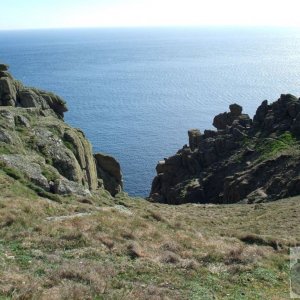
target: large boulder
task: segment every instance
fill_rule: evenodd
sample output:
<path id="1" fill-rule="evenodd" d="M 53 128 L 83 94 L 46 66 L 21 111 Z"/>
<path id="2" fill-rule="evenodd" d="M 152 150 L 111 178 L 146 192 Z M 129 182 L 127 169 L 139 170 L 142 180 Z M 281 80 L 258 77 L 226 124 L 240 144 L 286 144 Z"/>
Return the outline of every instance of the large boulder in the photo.
<path id="1" fill-rule="evenodd" d="M 189 145 L 191 150 L 193 151 L 197 148 L 199 148 L 200 144 L 201 137 L 201 133 L 199 129 L 191 129 L 188 131 L 189 141 Z"/>
<path id="2" fill-rule="evenodd" d="M 239 105 L 235 103 L 233 104 L 232 104 L 229 106 L 230 112 L 233 116 L 240 116 L 242 112 L 243 109 L 242 106 Z"/>
<path id="3" fill-rule="evenodd" d="M 96 166 L 98 175 L 98 177 L 102 179 L 104 184 L 105 189 L 109 191 L 112 196 L 114 196 L 118 193 L 122 191 L 123 186 L 121 169 L 119 163 L 116 159 L 111 156 L 101 153 L 96 153 L 94 156 L 96 162 Z"/>
<path id="4" fill-rule="evenodd" d="M 17 91 L 12 80 L 10 78 L 6 77 L 2 77 L 1 79 L 0 77 L 0 105 L 9 106 L 15 106 Z"/>

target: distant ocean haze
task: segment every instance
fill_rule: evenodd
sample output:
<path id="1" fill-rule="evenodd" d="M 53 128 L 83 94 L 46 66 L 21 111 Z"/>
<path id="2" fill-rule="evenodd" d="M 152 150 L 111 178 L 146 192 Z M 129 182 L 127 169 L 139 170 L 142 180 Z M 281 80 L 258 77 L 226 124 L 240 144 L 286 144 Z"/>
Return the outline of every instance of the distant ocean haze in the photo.
<path id="1" fill-rule="evenodd" d="M 230 28 L 145 28 L 143 29 L 87 29 L 65 30 L 0 31 L 0 61 L 9 64 L 13 75 L 28 85 L 52 91 L 63 97 L 68 102 L 69 112 L 64 116 L 68 123 L 83 130 L 91 142 L 95 152 L 104 152 L 115 156 L 120 162 L 123 170 L 125 190 L 132 195 L 148 196 L 157 161 L 173 154 L 188 141 L 187 132 L 189 128 L 211 129 L 213 117 L 217 114 L 228 110 L 228 105 L 235 102 L 241 104 L 245 112 L 253 116 L 256 108 L 264 99 L 275 100 L 283 93 L 291 93 L 300 96 L 300 31 L 296 29 Z"/>

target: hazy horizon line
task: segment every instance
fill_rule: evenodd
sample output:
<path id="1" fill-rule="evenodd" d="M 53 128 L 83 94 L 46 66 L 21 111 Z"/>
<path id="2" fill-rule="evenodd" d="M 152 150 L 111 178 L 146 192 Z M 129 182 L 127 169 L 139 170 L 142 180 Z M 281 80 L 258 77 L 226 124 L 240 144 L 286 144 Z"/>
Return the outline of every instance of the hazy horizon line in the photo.
<path id="1" fill-rule="evenodd" d="M 231 24 L 210 24 L 206 25 L 148 25 L 126 26 L 104 26 L 70 27 L 50 27 L 28 28 L 20 28 L 0 29 L 1 32 L 20 31 L 28 31 L 51 30 L 73 30 L 96 29 L 169 29 L 174 28 L 181 29 L 188 28 L 192 29 L 192 28 L 196 29 L 215 28 L 245 28 L 243 29 L 254 28 L 269 29 L 273 28 L 282 29 L 300 29 L 300 25 L 292 25 L 294 26 L 288 25 L 259 25 Z"/>

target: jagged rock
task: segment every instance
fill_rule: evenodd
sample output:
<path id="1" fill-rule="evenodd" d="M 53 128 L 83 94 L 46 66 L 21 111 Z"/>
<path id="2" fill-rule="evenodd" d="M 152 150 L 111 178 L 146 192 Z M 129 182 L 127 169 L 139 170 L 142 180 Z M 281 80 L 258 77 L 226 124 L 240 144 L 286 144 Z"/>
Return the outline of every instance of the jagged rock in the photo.
<path id="1" fill-rule="evenodd" d="M 248 114 L 241 114 L 238 118 L 238 124 L 241 126 L 246 128 L 250 128 L 252 125 L 252 120 Z"/>
<path id="2" fill-rule="evenodd" d="M 218 132 L 213 130 L 205 130 L 204 133 L 204 138 L 213 138 L 217 136 Z"/>
<path id="3" fill-rule="evenodd" d="M 300 103 L 296 102 L 291 102 L 293 103 L 289 103 L 289 105 L 287 107 L 287 111 L 289 115 L 291 118 L 295 118 L 298 114 L 300 111 Z"/>
<path id="4" fill-rule="evenodd" d="M 232 104 L 228 107 L 230 108 L 230 112 L 225 112 L 218 115 L 214 117 L 213 124 L 218 130 L 226 130 L 226 129 L 227 126 L 231 126 L 234 121 L 239 119 L 243 120 L 243 118 L 246 118 L 248 121 L 249 117 L 247 118 L 247 115 L 244 115 L 244 117 L 240 118 L 241 114 L 243 108 L 237 104 Z"/>
<path id="5" fill-rule="evenodd" d="M 94 156 L 96 162 L 96 166 L 98 175 L 98 177 L 102 178 L 104 183 L 105 189 L 109 191 L 110 192 L 112 196 L 114 196 L 122 190 L 123 185 L 122 181 L 122 177 L 120 165 L 116 159 L 108 155 L 100 153 L 96 153 Z"/>
<path id="6" fill-rule="evenodd" d="M 186 168 L 188 169 L 191 174 L 195 174 L 199 172 L 201 168 L 200 164 L 198 162 L 198 155 L 195 155 L 192 151 L 188 149 L 184 149 L 184 150 L 182 153 L 182 165 Z"/>
<path id="7" fill-rule="evenodd" d="M 4 64 L 0 64 L 0 71 L 7 71 L 9 67 L 8 65 Z"/>
<path id="8" fill-rule="evenodd" d="M 256 113 L 253 119 L 254 123 L 258 125 L 262 123 L 264 120 L 264 119 L 268 112 L 268 101 L 266 100 L 264 100 L 261 105 L 257 108 Z"/>
<path id="9" fill-rule="evenodd" d="M 230 111 L 233 116 L 240 116 L 242 112 L 243 109 L 242 106 L 241 106 L 237 104 L 231 104 L 229 107 Z"/>
<path id="10" fill-rule="evenodd" d="M 292 127 L 292 131 L 298 136 L 300 136 L 300 113 L 298 113 L 293 123 Z"/>
<path id="11" fill-rule="evenodd" d="M 25 87 L 19 82 L 13 79 L 13 78 L 8 71 L 8 66 L 4 65 L 0 65 L 0 84 L 0 105 L 5 106 L 10 106 L 31 107 L 40 108 L 44 110 L 48 109 L 52 109 L 56 114 L 58 116 L 62 118 L 64 114 L 67 110 L 65 103 L 60 97 L 52 93 L 46 92 L 38 89 Z"/>
<path id="12" fill-rule="evenodd" d="M 11 79 L 4 77 L 2 78 L 0 78 L 0 105 L 9 106 L 15 106 L 17 92 L 13 83 Z"/>
<path id="13" fill-rule="evenodd" d="M 191 129 L 188 131 L 189 141 L 189 145 L 191 150 L 194 151 L 195 149 L 200 147 L 201 134 L 200 130 L 196 129 Z"/>
<path id="14" fill-rule="evenodd" d="M 222 113 L 216 116 L 215 117 L 213 121 L 213 126 L 217 128 L 219 130 L 225 130 L 227 125 L 231 125 L 233 120 L 231 119 L 229 114 L 226 112 L 224 113 Z"/>
<path id="15" fill-rule="evenodd" d="M 164 166 L 165 168 L 165 160 L 161 160 L 163 161 L 159 161 L 156 167 L 157 174 L 164 173 L 165 170 Z"/>
<path id="16" fill-rule="evenodd" d="M 247 134 L 246 134 L 239 129 L 237 128 L 233 128 L 233 131 L 232 131 L 234 139 L 236 140 L 240 140 L 247 136 Z"/>
<path id="17" fill-rule="evenodd" d="M 248 203 L 269 201 L 300 194 L 299 174 L 300 170 L 300 142 L 293 139 L 300 138 L 300 100 L 292 95 L 281 95 L 279 99 L 269 105 L 266 99 L 258 108 L 253 122 L 248 114 L 242 114 L 242 107 L 236 104 L 230 105 L 230 111 L 217 115 L 214 119 L 214 125 L 219 131 L 205 130 L 198 141 L 194 142 L 192 132 L 189 132 L 189 137 L 191 148 L 184 147 L 175 155 L 161 161 L 157 167 L 157 175 L 153 181 L 150 197 L 154 201 L 171 204 L 180 204 L 189 202 L 206 203 L 234 203 L 239 202 Z"/>

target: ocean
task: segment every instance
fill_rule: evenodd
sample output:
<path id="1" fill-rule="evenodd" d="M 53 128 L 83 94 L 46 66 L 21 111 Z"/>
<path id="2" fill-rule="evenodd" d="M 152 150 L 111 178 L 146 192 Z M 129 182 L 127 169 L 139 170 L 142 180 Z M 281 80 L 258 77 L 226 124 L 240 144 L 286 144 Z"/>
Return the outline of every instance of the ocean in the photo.
<path id="1" fill-rule="evenodd" d="M 123 172 L 125 191 L 134 196 L 148 196 L 152 180 L 155 175 L 155 167 L 158 161 L 173 154 L 187 142 L 187 132 L 189 128 L 211 129 L 214 115 L 227 110 L 229 104 L 236 102 L 242 105 L 245 112 L 253 116 L 258 105 L 265 99 L 274 101 L 283 93 L 300 94 L 300 30 L 284 28 L 157 28 L 38 30 L 16 31 L 0 31 L 0 62 L 9 64 L 11 73 L 27 85 L 55 92 L 67 101 L 69 110 L 64 119 L 71 125 L 82 129 L 92 144 L 95 152 L 104 152 L 113 155 L 120 161 Z"/>

